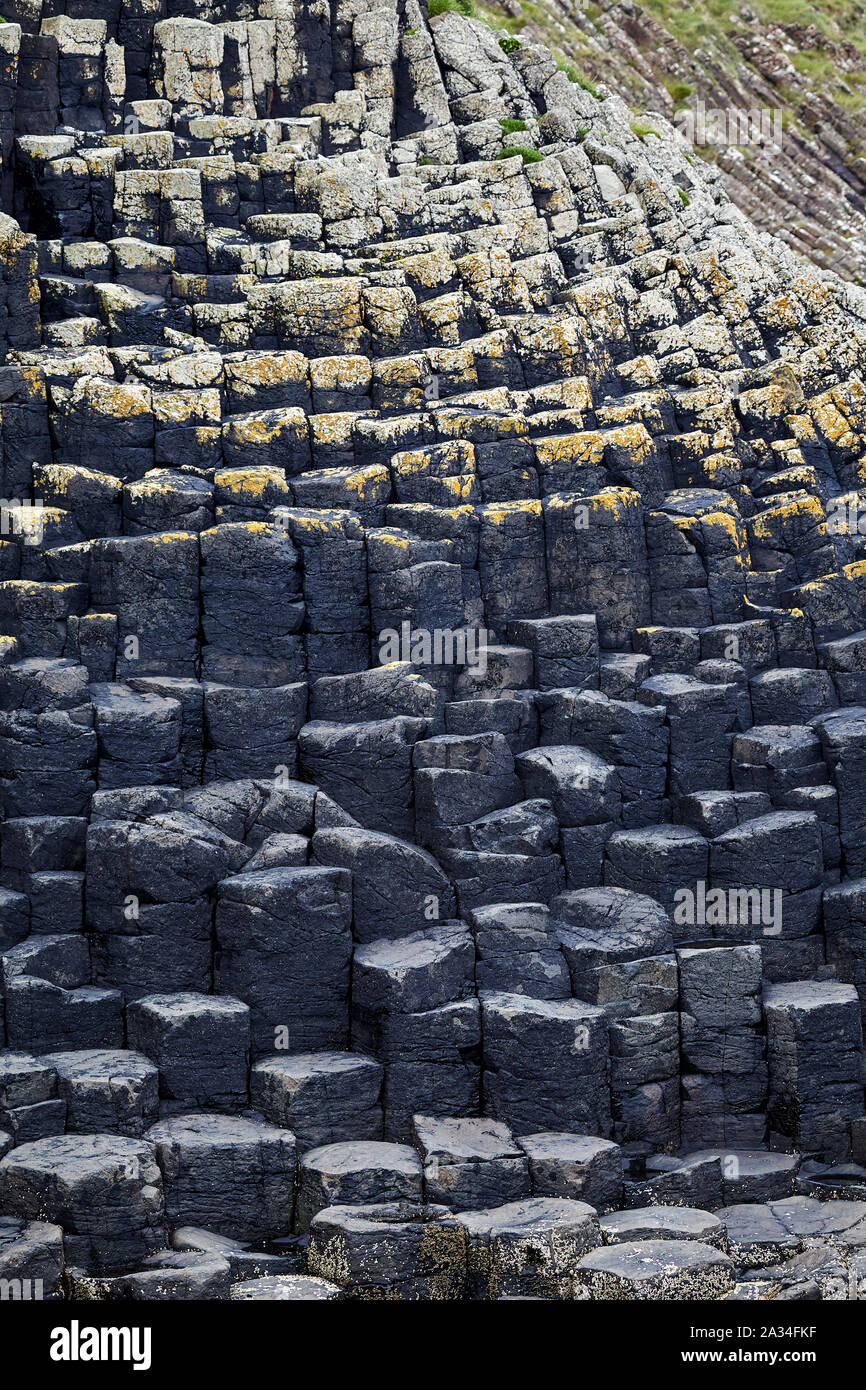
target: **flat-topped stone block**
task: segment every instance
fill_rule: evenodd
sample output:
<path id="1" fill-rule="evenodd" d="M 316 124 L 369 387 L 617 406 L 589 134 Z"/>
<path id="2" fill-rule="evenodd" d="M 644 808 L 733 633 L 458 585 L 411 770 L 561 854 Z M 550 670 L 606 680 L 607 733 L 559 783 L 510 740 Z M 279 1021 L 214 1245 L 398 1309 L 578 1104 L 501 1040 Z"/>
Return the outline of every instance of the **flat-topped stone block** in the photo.
<path id="1" fill-rule="evenodd" d="M 161 1169 L 166 1195 L 166 1216 L 171 1225 L 201 1225 L 240 1239 L 265 1239 L 289 1233 L 292 1225 L 296 1159 L 294 1135 L 258 1119 L 191 1113 L 158 1122 L 145 1135 Z"/>
<path id="2" fill-rule="evenodd" d="M 733 1286 L 733 1265 L 726 1254 L 697 1240 L 649 1239 L 622 1243 L 591 1252 L 580 1260 L 574 1272 L 576 1295 L 595 1300 L 666 1300 L 705 1301 L 724 1297 Z"/>
<path id="3" fill-rule="evenodd" d="M 373 1141 L 351 1141 L 322 1146 L 307 1151 L 300 1160 L 296 1223 L 297 1232 L 305 1233 L 316 1213 L 328 1206 L 363 1205 L 421 1199 L 423 1183 L 422 1164 L 416 1152 L 410 1146 Z"/>
<path id="4" fill-rule="evenodd" d="M 646 1208 L 609 1213 L 601 1217 L 599 1222 L 605 1245 L 615 1245 L 642 1240 L 695 1240 L 727 1252 L 726 1226 L 718 1216 L 689 1207 L 650 1206 Z"/>

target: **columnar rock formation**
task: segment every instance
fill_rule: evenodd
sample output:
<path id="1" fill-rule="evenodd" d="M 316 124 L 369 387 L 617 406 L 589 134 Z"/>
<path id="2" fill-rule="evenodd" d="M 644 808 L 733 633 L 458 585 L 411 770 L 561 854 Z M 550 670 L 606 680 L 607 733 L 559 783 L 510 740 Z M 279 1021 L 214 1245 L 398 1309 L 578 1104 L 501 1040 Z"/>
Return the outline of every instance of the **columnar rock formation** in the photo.
<path id="1" fill-rule="evenodd" d="M 728 6 L 705 0 L 675 6 L 663 0 L 478 0 L 479 11 L 505 22 L 522 43 L 546 42 L 593 91 L 607 86 L 639 113 L 635 124 L 647 142 L 668 138 L 668 121 L 720 168 L 727 193 L 750 219 L 817 263 L 861 285 L 866 281 L 866 99 L 863 89 L 866 42 L 866 8 L 862 0 L 819 0 L 813 4 L 759 0 Z"/>
<path id="2" fill-rule="evenodd" d="M 866 1242 L 866 1153 L 862 1023 L 866 992 L 866 480 L 866 296 L 757 233 L 721 193 L 717 172 L 634 135 L 627 107 L 573 85 L 548 54 L 448 12 L 430 21 L 419 4 L 294 3 L 105 5 L 88 18 L 23 1 L 3 33 L 4 182 L 0 643 L 0 1274 L 76 1298 L 561 1298 L 856 1297 Z"/>

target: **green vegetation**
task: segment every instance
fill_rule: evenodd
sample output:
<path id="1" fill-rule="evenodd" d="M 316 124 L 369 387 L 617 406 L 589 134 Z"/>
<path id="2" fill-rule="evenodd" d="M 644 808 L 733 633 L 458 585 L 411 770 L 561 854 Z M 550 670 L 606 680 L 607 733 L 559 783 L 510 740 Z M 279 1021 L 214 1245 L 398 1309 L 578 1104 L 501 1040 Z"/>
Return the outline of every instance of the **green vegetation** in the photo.
<path id="1" fill-rule="evenodd" d="M 694 88 L 691 84 L 680 81 L 666 79 L 663 83 L 676 106 L 684 103 L 693 92 Z"/>
<path id="2" fill-rule="evenodd" d="M 583 141 L 590 132 L 590 126 L 579 126 L 577 129 L 577 134 L 579 141 Z"/>
<path id="3" fill-rule="evenodd" d="M 649 135 L 653 135 L 659 138 L 659 133 L 653 126 L 637 121 L 630 122 L 630 128 L 635 135 L 643 141 Z"/>
<path id="4" fill-rule="evenodd" d="M 547 0 L 520 0 L 513 14 L 504 10 L 504 0 L 430 0 L 431 14 L 451 7 L 465 13 L 464 5 L 493 28 L 504 51 L 514 51 L 515 40 L 499 37 L 505 29 L 510 36 L 526 29 L 553 51 L 559 70 L 598 100 L 600 82 L 608 81 L 635 109 L 646 102 L 644 84 L 630 59 L 600 51 L 593 29 L 604 19 L 604 0 L 584 0 L 580 28 L 558 6 L 555 10 Z M 744 56 L 735 40 L 743 27 L 741 0 L 647 0 L 640 0 L 643 9 L 691 54 L 702 48 L 696 63 L 705 70 L 719 64 L 724 72 L 744 80 Z M 796 121 L 807 95 L 823 97 L 857 119 L 866 111 L 866 65 L 819 45 L 798 53 L 795 41 L 782 47 L 798 75 L 790 85 L 777 84 L 778 104 L 790 108 L 783 116 L 784 128 L 794 127 L 806 133 L 814 124 L 812 117 Z M 815 26 L 830 44 L 854 46 L 866 58 L 866 27 L 863 23 L 863 0 L 781 0 L 748 0 L 759 26 L 782 25 Z M 677 111 L 693 99 L 697 88 L 686 70 L 661 79 Z"/>
<path id="5" fill-rule="evenodd" d="M 819 16 L 815 7 L 806 0 L 764 0 L 758 8 L 763 11 L 766 18 L 776 23 L 809 25 L 819 23 Z"/>
<path id="6" fill-rule="evenodd" d="M 683 46 L 692 51 L 699 45 L 712 41 L 717 50 L 739 63 L 742 57 L 730 36 L 742 22 L 738 18 L 741 7 L 740 0 L 691 0 L 688 6 L 683 5 L 682 0 L 643 0 L 644 8 L 668 29 Z M 852 41 L 862 52 L 866 52 L 866 36 L 863 32 L 861 7 L 850 0 L 821 0 L 817 6 L 813 0 L 750 0 L 750 6 L 761 24 L 795 24 L 807 27 L 813 25 L 834 42 Z"/>
<path id="7" fill-rule="evenodd" d="M 691 201 L 690 197 L 686 191 L 682 189 L 678 189 L 679 196 L 682 204 L 685 207 L 689 206 Z"/>
<path id="8" fill-rule="evenodd" d="M 484 6 L 479 8 L 476 17 L 484 22 L 492 29 L 496 31 L 506 30 L 508 35 L 518 34 L 526 24 L 526 19 L 521 15 L 516 17 L 511 15 L 499 12 L 493 7 Z M 501 46 L 510 42 L 509 38 L 497 40 Z M 517 51 L 509 47 L 502 50 L 506 52 Z"/>
<path id="9" fill-rule="evenodd" d="M 522 46 L 519 40 L 515 37 L 499 38 L 499 47 L 507 54 L 520 50 Z"/>
<path id="10" fill-rule="evenodd" d="M 832 78 L 836 70 L 836 65 L 827 55 L 815 52 L 810 53 L 796 52 L 789 55 L 791 63 L 797 72 L 811 80 L 820 80 L 825 81 Z"/>
<path id="11" fill-rule="evenodd" d="M 423 156 L 417 160 L 418 166 L 429 166 L 433 164 L 433 159 L 427 156 Z"/>
<path id="12" fill-rule="evenodd" d="M 553 12 L 548 0 L 520 0 L 518 13 L 513 14 L 504 10 L 504 0 L 476 0 L 477 10 L 476 17 L 485 21 L 496 31 L 506 30 L 509 35 L 521 34 L 527 24 L 533 27 L 533 40 L 539 40 L 552 48 L 566 48 L 571 58 L 593 60 L 593 44 L 586 34 L 560 8 Z M 593 21 L 603 13 L 599 5 L 591 3 L 583 8 L 584 15 L 591 11 Z"/>
<path id="13" fill-rule="evenodd" d="M 695 0 L 687 7 L 682 4 L 682 0 L 647 0 L 646 9 L 655 18 L 687 49 L 692 50 L 702 43 L 719 36 L 721 14 L 712 14 L 708 4 Z M 736 8 L 735 0 L 709 0 L 715 10 L 731 11 Z"/>
<path id="14" fill-rule="evenodd" d="M 796 52 L 789 55 L 791 63 L 798 73 L 810 84 L 829 88 L 833 100 L 849 112 L 856 113 L 866 104 L 866 97 L 855 89 L 866 81 L 866 74 L 858 71 L 841 72 L 837 63 L 827 54 L 819 52 Z M 785 93 L 789 104 L 796 106 L 803 100 L 803 93 L 786 88 Z"/>
<path id="15" fill-rule="evenodd" d="M 556 55 L 557 69 L 564 72 L 568 80 L 584 89 L 597 100 L 601 100 L 599 91 L 593 82 L 582 74 L 576 66 L 562 57 L 562 55 Z"/>
<path id="16" fill-rule="evenodd" d="M 478 17 L 472 0 L 428 0 L 428 14 L 430 19 L 447 12 L 454 12 L 467 17 Z"/>
<path id="17" fill-rule="evenodd" d="M 837 90 L 835 94 L 835 99 L 838 104 L 851 114 L 859 113 L 866 105 L 866 93 L 860 92 L 853 92 L 849 90 Z"/>
<path id="18" fill-rule="evenodd" d="M 521 132 L 525 132 L 528 128 L 527 123 L 521 119 L 509 118 L 504 118 L 499 120 L 499 124 L 504 134 L 511 134 Z"/>
<path id="19" fill-rule="evenodd" d="M 539 162 L 545 157 L 538 150 L 524 146 L 505 146 L 500 152 L 496 159 L 501 160 L 519 155 L 522 159 L 524 164 Z"/>

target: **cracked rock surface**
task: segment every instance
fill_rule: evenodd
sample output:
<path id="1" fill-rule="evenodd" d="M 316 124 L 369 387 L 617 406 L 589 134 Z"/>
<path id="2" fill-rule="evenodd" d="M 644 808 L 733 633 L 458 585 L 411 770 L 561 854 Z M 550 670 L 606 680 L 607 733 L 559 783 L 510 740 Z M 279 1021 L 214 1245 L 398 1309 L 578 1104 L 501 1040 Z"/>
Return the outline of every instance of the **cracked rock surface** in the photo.
<path id="1" fill-rule="evenodd" d="M 686 160 L 676 139 L 641 140 L 622 100 L 575 85 L 540 44 L 516 48 L 482 22 L 403 0 L 185 6 L 162 0 L 141 16 L 110 0 L 91 15 L 24 0 L 1 8 L 0 438 L 0 1277 L 22 1297 L 118 1300 L 858 1299 L 866 1290 L 866 544 L 866 294 L 764 237 L 729 200 L 717 170 Z"/>

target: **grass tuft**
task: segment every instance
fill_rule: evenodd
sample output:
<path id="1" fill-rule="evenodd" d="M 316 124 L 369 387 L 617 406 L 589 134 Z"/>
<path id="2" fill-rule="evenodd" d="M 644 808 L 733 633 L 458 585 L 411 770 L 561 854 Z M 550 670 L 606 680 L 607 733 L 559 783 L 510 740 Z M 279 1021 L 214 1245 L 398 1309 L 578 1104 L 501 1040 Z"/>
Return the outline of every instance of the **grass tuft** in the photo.
<path id="1" fill-rule="evenodd" d="M 520 155 L 524 164 L 539 162 L 545 157 L 537 150 L 529 147 L 521 146 L 504 146 L 497 157 L 500 160 Z"/>
<path id="2" fill-rule="evenodd" d="M 691 84 L 681 81 L 667 80 L 663 83 L 676 106 L 686 101 L 693 92 L 694 88 Z"/>
<path id="3" fill-rule="evenodd" d="M 568 80 L 584 89 L 597 100 L 601 100 L 599 90 L 591 80 L 583 75 L 575 65 L 561 57 L 557 57 L 557 69 L 565 73 Z"/>

